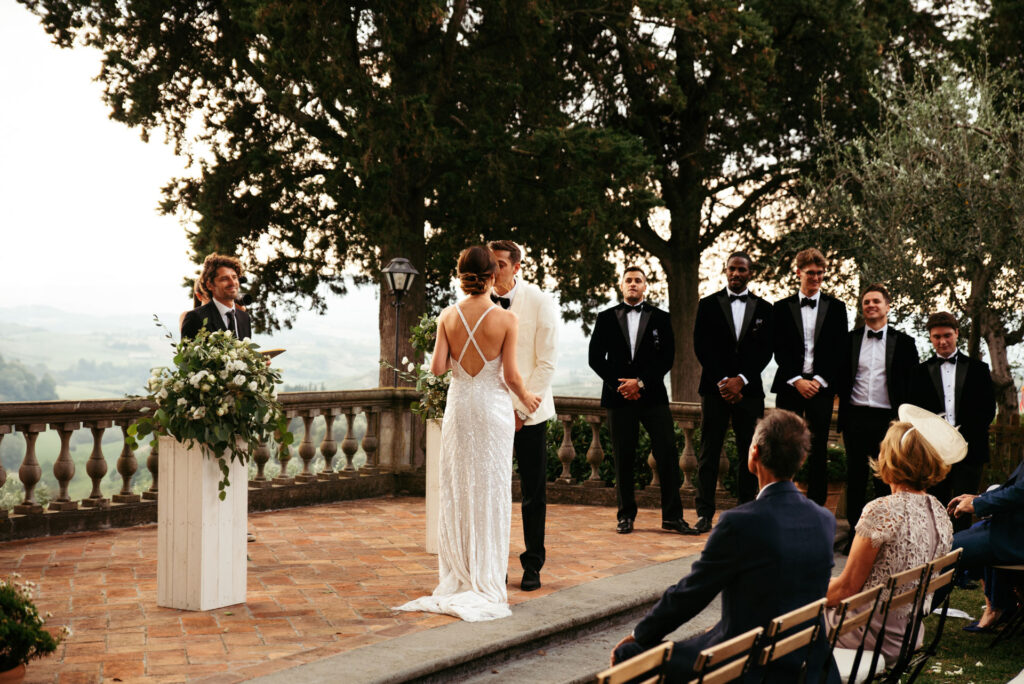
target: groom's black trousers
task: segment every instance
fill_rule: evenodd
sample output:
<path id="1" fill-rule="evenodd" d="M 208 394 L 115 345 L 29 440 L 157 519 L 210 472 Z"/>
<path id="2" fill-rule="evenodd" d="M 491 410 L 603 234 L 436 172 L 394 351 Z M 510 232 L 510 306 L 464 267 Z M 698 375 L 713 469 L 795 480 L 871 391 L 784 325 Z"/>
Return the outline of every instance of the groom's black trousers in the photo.
<path id="1" fill-rule="evenodd" d="M 531 570 L 539 573 L 545 561 L 544 539 L 545 535 L 547 469 L 546 421 L 535 425 L 524 426 L 515 434 L 514 445 L 518 466 L 522 497 L 521 503 L 525 545 L 526 549 L 520 556 L 521 564 L 524 570 Z"/>

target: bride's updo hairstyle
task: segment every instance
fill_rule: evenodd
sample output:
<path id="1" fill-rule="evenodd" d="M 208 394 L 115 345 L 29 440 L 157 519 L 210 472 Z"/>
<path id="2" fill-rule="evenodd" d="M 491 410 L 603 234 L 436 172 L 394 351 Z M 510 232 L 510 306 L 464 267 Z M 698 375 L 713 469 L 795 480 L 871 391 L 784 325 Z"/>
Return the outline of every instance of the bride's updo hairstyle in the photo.
<path id="1" fill-rule="evenodd" d="M 478 295 L 487 292 L 490 286 L 490 280 L 497 266 L 497 262 L 490 250 L 483 246 L 474 246 L 463 250 L 459 257 L 457 269 L 461 288 L 466 295 Z"/>

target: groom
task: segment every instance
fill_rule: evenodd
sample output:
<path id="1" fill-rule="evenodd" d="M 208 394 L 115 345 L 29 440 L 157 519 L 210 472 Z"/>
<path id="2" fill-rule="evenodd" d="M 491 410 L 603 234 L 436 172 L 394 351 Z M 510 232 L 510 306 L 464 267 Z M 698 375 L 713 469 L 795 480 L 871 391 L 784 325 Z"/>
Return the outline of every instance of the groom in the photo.
<path id="1" fill-rule="evenodd" d="M 523 281 L 517 277 L 521 267 L 521 249 L 511 240 L 499 240 L 488 243 L 498 263 L 491 299 L 517 315 L 519 327 L 516 360 L 528 390 L 541 396 L 542 400 L 536 411 L 530 414 L 517 398 L 513 396 L 516 429 L 514 448 L 517 459 L 522 498 L 522 515 L 526 550 L 520 556 L 523 572 L 520 588 L 526 592 L 541 588 L 540 571 L 545 561 L 544 537 L 545 533 L 547 468 L 546 422 L 555 416 L 551 385 L 557 352 L 557 313 L 553 299 L 534 285 Z"/>
<path id="2" fill-rule="evenodd" d="M 200 277 L 200 281 L 211 297 L 208 303 L 187 313 L 181 323 L 181 339 L 192 338 L 204 327 L 209 331 L 228 330 L 240 339 L 251 338 L 251 327 L 249 315 L 242 309 L 235 306 L 235 300 L 239 293 L 242 271 L 241 262 L 235 257 L 213 253 L 206 257 Z"/>

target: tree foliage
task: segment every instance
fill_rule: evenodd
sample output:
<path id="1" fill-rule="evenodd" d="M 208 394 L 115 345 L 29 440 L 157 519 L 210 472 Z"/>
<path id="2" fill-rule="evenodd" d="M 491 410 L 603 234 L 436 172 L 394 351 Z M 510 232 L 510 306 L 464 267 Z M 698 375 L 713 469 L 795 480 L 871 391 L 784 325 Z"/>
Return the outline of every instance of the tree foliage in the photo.
<path id="1" fill-rule="evenodd" d="M 840 255 L 858 262 L 862 282 L 882 280 L 905 299 L 909 308 L 923 316 L 947 302 L 968 319 L 972 355 L 978 355 L 977 338 L 986 340 L 1003 420 L 1012 420 L 1017 414 L 1016 391 L 1007 358 L 1007 348 L 1024 340 L 1024 318 L 1019 304 L 1024 283 L 1024 124 L 1022 92 L 1007 75 L 981 62 L 964 71 L 947 64 L 932 77 L 920 75 L 912 81 L 900 80 L 891 85 L 876 80 L 874 93 L 882 114 L 878 126 L 846 145 L 830 137 L 831 147 L 820 163 L 834 175 L 816 183 L 812 214 L 823 236 Z"/>
<path id="2" fill-rule="evenodd" d="M 16 360 L 7 361 L 0 355 L 0 401 L 40 401 L 57 399 L 56 384 L 53 378 L 46 372 L 40 378 L 23 364 Z"/>

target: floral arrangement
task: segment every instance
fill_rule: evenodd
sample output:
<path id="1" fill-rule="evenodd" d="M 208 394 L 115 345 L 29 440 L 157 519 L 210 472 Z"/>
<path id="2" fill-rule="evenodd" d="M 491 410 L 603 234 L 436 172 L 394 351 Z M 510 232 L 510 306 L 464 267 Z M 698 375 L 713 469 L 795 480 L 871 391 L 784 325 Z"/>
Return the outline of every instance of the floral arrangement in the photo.
<path id="1" fill-rule="evenodd" d="M 18 581 L 19 575 L 15 574 L 8 578 L 0 578 L 0 673 L 28 664 L 32 658 L 40 658 L 55 651 L 60 643 L 70 635 L 70 629 L 65 626 L 55 636 L 44 628 L 45 619 L 52 616 L 48 613 L 41 617 L 33 601 L 36 588 L 35 583 Z"/>
<path id="2" fill-rule="evenodd" d="M 217 459 L 223 476 L 219 486 L 221 500 L 225 498 L 225 487 L 229 485 L 229 459 L 247 462 L 259 444 L 267 442 L 272 436 L 280 446 L 290 444 L 294 438 L 287 429 L 287 420 L 277 399 L 275 385 L 281 382 L 279 371 L 270 367 L 254 342 L 238 339 L 228 331 L 200 331 L 194 338 L 183 340 L 176 345 L 173 368 L 155 367 L 147 385 L 149 399 L 157 404 L 156 410 L 129 428 L 130 438 L 143 437 L 151 433 L 171 436 L 191 447 L 198 442 L 207 454 Z"/>
<path id="3" fill-rule="evenodd" d="M 430 372 L 430 363 L 426 360 L 418 366 L 404 356 L 401 362 L 405 368 L 397 368 L 386 361 L 381 362 L 384 366 L 394 369 L 403 380 L 414 383 L 421 400 L 412 403 L 411 410 L 427 420 L 442 418 L 446 403 L 448 389 L 451 379 L 451 371 L 446 371 L 442 376 L 436 376 Z M 437 331 L 437 319 L 423 313 L 418 325 L 411 328 L 410 343 L 416 353 L 428 358 L 434 347 Z"/>

